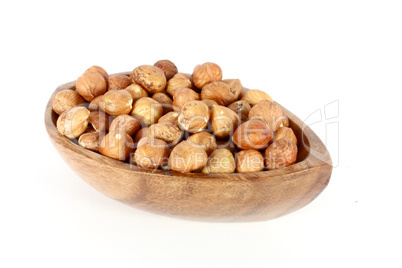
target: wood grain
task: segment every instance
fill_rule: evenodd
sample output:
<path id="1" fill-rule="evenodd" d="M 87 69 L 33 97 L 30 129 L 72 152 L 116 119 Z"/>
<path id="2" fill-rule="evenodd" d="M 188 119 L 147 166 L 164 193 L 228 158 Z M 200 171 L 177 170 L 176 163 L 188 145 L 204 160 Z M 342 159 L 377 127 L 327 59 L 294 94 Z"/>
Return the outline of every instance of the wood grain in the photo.
<path id="1" fill-rule="evenodd" d="M 251 173 L 215 174 L 184 174 L 168 171 L 146 169 L 115 160 L 83 148 L 77 145 L 58 133 L 56 126 L 57 114 L 52 111 L 52 102 L 57 92 L 64 89 L 75 89 L 75 81 L 59 86 L 52 95 L 47 105 L 45 113 L 45 125 L 50 138 L 54 146 L 65 161 L 80 177 L 97 190 L 109 197 L 139 209 L 170 216 L 193 220 L 229 222 L 262 221 L 282 216 L 299 209 L 308 204 L 317 197 L 328 184 L 332 170 L 332 165 L 330 156 L 324 145 L 312 130 L 298 118 L 282 106 L 281 107 L 290 120 L 290 126 L 294 130 L 299 142 L 298 146 L 299 152 L 296 163 L 287 167 L 275 170 Z"/>

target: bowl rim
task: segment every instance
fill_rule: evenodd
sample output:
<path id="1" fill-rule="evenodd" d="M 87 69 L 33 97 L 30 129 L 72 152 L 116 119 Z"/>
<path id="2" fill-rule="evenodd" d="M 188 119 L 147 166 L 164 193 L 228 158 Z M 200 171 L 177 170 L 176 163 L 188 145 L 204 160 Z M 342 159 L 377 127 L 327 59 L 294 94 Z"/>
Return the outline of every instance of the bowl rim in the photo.
<path id="1" fill-rule="evenodd" d="M 71 81 L 63 84 L 57 87 L 51 96 L 46 107 L 44 120 L 46 129 L 51 140 L 71 152 L 78 154 L 83 157 L 90 158 L 105 165 L 124 170 L 128 170 L 134 174 L 153 174 L 161 176 L 181 178 L 208 179 L 213 179 L 225 177 L 237 180 L 252 179 L 267 178 L 302 172 L 327 165 L 332 166 L 331 158 L 328 151 L 323 143 L 310 127 L 304 124 L 304 122 L 284 107 L 277 103 L 292 123 L 300 127 L 302 134 L 303 140 L 299 141 L 309 145 L 307 147 L 308 152 L 307 156 L 301 161 L 279 169 L 245 173 L 218 173 L 214 174 L 192 173 L 183 173 L 172 171 L 166 171 L 158 169 L 152 169 L 136 166 L 122 161 L 116 160 L 84 148 L 72 142 L 67 138 L 59 133 L 56 126 L 53 122 L 52 118 L 55 114 L 52 108 L 52 103 L 55 96 L 59 91 L 67 89 L 75 89 L 76 81 Z M 310 152 L 320 152 L 319 159 Z M 115 74 L 129 75 L 131 72 L 120 72 Z M 305 142 L 304 138 L 308 139 Z"/>

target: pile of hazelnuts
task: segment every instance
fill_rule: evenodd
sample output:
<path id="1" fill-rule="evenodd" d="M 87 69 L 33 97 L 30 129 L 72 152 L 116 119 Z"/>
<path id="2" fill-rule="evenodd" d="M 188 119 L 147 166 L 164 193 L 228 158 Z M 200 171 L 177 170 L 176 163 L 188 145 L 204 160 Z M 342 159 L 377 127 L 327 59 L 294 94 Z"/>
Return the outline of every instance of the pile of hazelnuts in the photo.
<path id="1" fill-rule="evenodd" d="M 243 87 L 239 79 L 222 79 L 222 70 L 217 64 L 209 62 L 196 66 L 192 74 L 180 73 L 174 63 L 168 60 L 161 60 L 152 65 L 142 65 L 135 68 L 131 73 L 109 75 L 101 66 L 91 66 L 76 81 L 75 87 L 59 91 L 55 96 L 52 105 L 54 112 L 58 114 L 57 127 L 60 134 L 83 147 L 111 158 L 145 168 L 168 170 L 185 173 L 192 172 L 212 173 L 255 172 L 275 169 L 287 166 L 295 162 L 297 157 L 297 139 L 293 131 L 289 126 L 289 120 L 280 107 L 266 92 L 255 89 L 249 90 Z"/>

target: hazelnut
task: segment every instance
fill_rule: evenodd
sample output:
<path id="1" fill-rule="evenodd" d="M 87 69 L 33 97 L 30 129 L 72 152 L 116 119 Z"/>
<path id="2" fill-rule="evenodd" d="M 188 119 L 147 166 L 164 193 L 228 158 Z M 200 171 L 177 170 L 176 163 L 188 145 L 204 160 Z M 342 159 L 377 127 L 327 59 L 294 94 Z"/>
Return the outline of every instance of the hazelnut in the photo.
<path id="1" fill-rule="evenodd" d="M 248 120 L 248 115 L 251 108 L 249 104 L 245 101 L 244 100 L 240 100 L 235 102 L 234 102 L 228 106 L 227 107 L 232 110 L 237 114 L 239 115 L 241 122 L 244 122 Z"/>
<path id="2" fill-rule="evenodd" d="M 94 71 L 86 71 L 77 79 L 76 84 L 76 91 L 87 101 L 91 101 L 96 97 L 102 95 L 106 92 L 107 88 L 107 82 L 103 76 L 99 73 Z"/>
<path id="3" fill-rule="evenodd" d="M 151 168 L 156 168 L 160 166 L 168 161 L 169 153 L 170 152 L 168 146 L 165 141 L 159 139 L 153 138 L 143 138 L 138 142 L 138 147 L 134 154 L 134 158 L 137 165 L 142 167 Z"/>
<path id="4" fill-rule="evenodd" d="M 204 168 L 203 167 L 202 173 L 206 174 L 215 173 L 233 173 L 235 170 L 235 160 L 232 153 L 228 150 L 226 149 L 215 149 L 217 150 L 213 151 L 209 158 L 207 163 Z"/>
<path id="5" fill-rule="evenodd" d="M 148 137 L 148 129 L 150 128 L 146 127 L 143 127 L 145 128 L 141 128 L 136 134 L 134 138 L 134 141 L 137 145 L 139 141 L 143 138 Z"/>
<path id="6" fill-rule="evenodd" d="M 193 90 L 189 88 L 183 88 L 175 91 L 175 93 L 173 96 L 173 101 L 174 109 L 177 110 L 181 109 L 184 104 L 190 101 L 196 100 L 200 100 L 200 95 L 196 92 Z"/>
<path id="7" fill-rule="evenodd" d="M 171 170 L 180 172 L 184 173 L 202 169 L 207 163 L 208 157 L 204 149 L 195 147 L 193 147 L 189 141 L 185 140 L 176 145 L 173 149 L 169 157 L 168 163 Z"/>
<path id="8" fill-rule="evenodd" d="M 207 84 L 214 81 L 221 81 L 222 79 L 222 71 L 220 67 L 217 64 L 208 62 L 201 65 L 197 65 L 194 69 L 193 74 L 194 83 L 196 87 L 201 89 L 202 88 Z"/>
<path id="9" fill-rule="evenodd" d="M 132 71 L 131 76 L 132 81 L 140 85 L 151 94 L 162 91 L 166 86 L 166 77 L 163 71 L 159 68 L 154 66 L 148 65 L 142 65 L 138 67 L 137 67 Z"/>
<path id="10" fill-rule="evenodd" d="M 108 76 L 108 90 L 119 90 L 127 88 L 128 86 L 132 84 L 132 80 L 127 76 L 122 74 L 116 74 Z"/>
<path id="11" fill-rule="evenodd" d="M 134 117 L 140 121 L 141 125 L 145 126 L 144 125 L 148 126 L 153 124 L 157 122 L 162 115 L 163 113 L 163 108 L 161 104 L 153 99 L 148 97 L 143 97 L 135 102 L 134 107 L 131 113 Z"/>
<path id="12" fill-rule="evenodd" d="M 214 81 L 208 84 L 207 84 L 202 88 L 201 93 L 201 99 L 208 99 L 216 101 L 219 105 L 221 105 L 225 106 L 235 101 L 234 93 L 233 93 L 228 85 L 222 82 L 218 81 Z"/>
<path id="13" fill-rule="evenodd" d="M 211 133 L 205 132 L 199 132 L 188 137 L 187 141 L 191 144 L 192 147 L 204 149 L 208 156 L 209 155 L 213 152 L 213 151 L 217 149 L 217 143 L 215 138 Z"/>
<path id="14" fill-rule="evenodd" d="M 133 99 L 133 103 L 134 102 L 143 97 L 148 97 L 148 93 L 144 88 L 137 84 L 134 83 L 130 85 L 124 90 L 127 90 L 131 95 Z"/>
<path id="15" fill-rule="evenodd" d="M 261 120 L 255 119 L 250 119 L 250 120 L 242 124 L 237 128 L 232 137 L 233 142 L 241 149 L 251 149 L 260 150 L 266 148 L 273 137 L 273 133 L 267 123 Z"/>
<path id="16" fill-rule="evenodd" d="M 181 73 L 177 73 L 175 76 L 168 81 L 166 90 L 168 94 L 169 94 L 172 96 L 174 95 L 176 90 L 182 88 L 189 88 L 194 89 L 194 84 L 192 76 L 189 74 Z"/>
<path id="17" fill-rule="evenodd" d="M 105 69 L 102 68 L 102 67 L 94 65 L 95 66 L 92 66 L 85 71 L 93 71 L 98 73 L 106 80 L 104 81 L 108 81 L 108 76 L 109 76 Z"/>
<path id="18" fill-rule="evenodd" d="M 230 87 L 230 90 L 234 96 L 234 99 L 237 100 L 239 99 L 241 92 L 243 89 L 243 87 L 240 80 L 238 79 L 225 79 L 221 81 L 226 84 Z"/>
<path id="19" fill-rule="evenodd" d="M 281 109 L 275 102 L 268 100 L 263 100 L 258 103 L 252 107 L 249 113 L 249 117 L 250 119 L 255 118 L 263 120 L 267 122 L 270 126 L 272 131 L 276 131 L 283 123 L 285 119 L 285 117 Z"/>
<path id="20" fill-rule="evenodd" d="M 159 68 L 163 71 L 165 75 L 167 80 L 170 80 L 174 75 L 178 73 L 178 70 L 175 64 L 169 60 L 162 60 L 158 61 L 153 65 Z"/>
<path id="21" fill-rule="evenodd" d="M 140 122 L 132 116 L 128 115 L 118 115 L 112 122 L 110 126 L 110 131 L 123 132 L 124 132 L 131 136 L 138 132 L 141 126 Z"/>
<path id="22" fill-rule="evenodd" d="M 255 150 L 241 150 L 243 151 L 238 152 L 236 156 L 236 171 L 240 173 L 251 172 L 255 172 L 262 171 L 264 168 L 264 160 L 263 156 L 259 151 Z"/>
<path id="23" fill-rule="evenodd" d="M 178 124 L 166 123 L 157 123 L 150 126 L 149 126 L 147 134 L 148 137 L 153 138 L 159 139 L 165 141 L 169 146 L 173 146 L 177 144 L 181 139 L 183 134 L 181 130 L 177 125 Z"/>
<path id="24" fill-rule="evenodd" d="M 180 114 L 179 112 L 172 111 L 167 113 L 161 117 L 159 118 L 158 123 L 163 123 L 163 122 L 175 124 L 177 125 L 178 123 L 178 118 Z"/>
<path id="25" fill-rule="evenodd" d="M 274 138 L 273 137 L 273 142 L 283 138 L 287 138 L 291 139 L 297 146 L 297 139 L 292 129 L 288 127 L 280 127 L 276 132 Z"/>
<path id="26" fill-rule="evenodd" d="M 290 139 L 286 138 L 282 138 L 274 142 L 266 149 L 265 154 L 265 164 L 269 170 L 284 167 L 294 163 L 297 158 L 297 154 L 298 150 L 296 144 Z"/>
<path id="27" fill-rule="evenodd" d="M 87 108 L 78 106 L 65 111 L 58 117 L 57 124 L 57 128 L 59 133 L 71 139 L 77 139 L 80 135 L 84 133 L 88 125 L 88 118 L 91 112 Z"/>
<path id="28" fill-rule="evenodd" d="M 113 116 L 116 116 L 124 114 L 128 114 L 131 112 L 132 108 L 133 100 L 130 93 L 128 91 L 124 90 L 111 90 L 104 94 L 104 96 L 103 100 L 99 102 L 99 105 L 102 110 L 109 114 Z"/>
<path id="29" fill-rule="evenodd" d="M 118 160 L 126 160 L 134 150 L 134 143 L 131 137 L 127 133 L 115 131 L 111 131 L 102 139 L 99 148 L 99 152 L 104 155 Z"/>
<path id="30" fill-rule="evenodd" d="M 88 107 L 89 110 L 92 111 L 99 111 L 100 109 L 99 104 L 102 100 L 103 102 L 104 95 L 100 95 L 102 96 L 99 96 L 93 99 L 90 103 Z"/>
<path id="31" fill-rule="evenodd" d="M 191 101 L 184 104 L 181 110 L 181 112 L 178 118 L 178 123 L 181 129 L 185 130 L 191 133 L 195 133 L 203 131 L 208 125 L 210 114 L 208 107 L 206 104 L 200 101 Z"/>
<path id="32" fill-rule="evenodd" d="M 263 91 L 254 89 L 255 90 L 249 90 L 244 93 L 241 99 L 247 102 L 252 106 L 255 105 L 262 100 L 268 100 L 272 101 L 272 99 L 268 94 Z"/>
<path id="33" fill-rule="evenodd" d="M 159 92 L 152 95 L 152 99 L 153 99 L 159 102 L 163 107 L 163 112 L 164 114 L 169 112 L 173 111 L 173 102 L 167 94 L 160 92 Z"/>
<path id="34" fill-rule="evenodd" d="M 216 101 L 208 99 L 204 99 L 200 101 L 204 102 L 208 107 L 210 111 L 213 105 L 218 105 L 218 103 Z"/>
<path id="35" fill-rule="evenodd" d="M 89 133 L 85 133 L 80 136 L 78 140 L 78 144 L 83 147 L 90 150 L 98 152 L 99 150 L 99 146 L 100 142 L 105 135 L 105 133 L 103 132 L 93 132 Z"/>
<path id="36" fill-rule="evenodd" d="M 67 110 L 76 106 L 83 105 L 85 104 L 85 100 L 75 91 L 74 90 L 66 89 L 67 90 L 62 90 L 57 93 L 52 103 L 52 107 L 55 112 L 59 115 L 63 112 Z"/>
<path id="37" fill-rule="evenodd" d="M 104 132 L 109 130 L 109 115 L 106 114 L 102 111 L 91 111 L 89 117 L 88 116 L 88 121 L 96 131 L 100 132 Z"/>
<path id="38" fill-rule="evenodd" d="M 240 120 L 239 116 L 235 112 L 228 108 L 223 106 L 217 105 L 212 105 L 210 120 L 211 124 L 211 129 L 215 136 L 219 138 L 227 138 L 232 134 L 239 124 Z"/>

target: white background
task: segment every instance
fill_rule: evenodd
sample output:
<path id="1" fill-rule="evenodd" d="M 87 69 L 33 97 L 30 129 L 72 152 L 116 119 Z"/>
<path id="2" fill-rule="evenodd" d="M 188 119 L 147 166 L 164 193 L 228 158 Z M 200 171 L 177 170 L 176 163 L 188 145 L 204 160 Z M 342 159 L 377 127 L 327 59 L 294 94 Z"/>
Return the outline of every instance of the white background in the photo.
<path id="1" fill-rule="evenodd" d="M 0 267 L 366 267 L 401 267 L 400 251 L 401 231 L 401 129 L 400 125 L 402 78 L 402 9 L 400 1 L 341 0 L 335 1 L 129 1 L 37 1 L 2 1 L 0 5 L 1 130 L 0 231 Z M 244 86 L 265 90 L 277 101 L 305 120 L 329 104 L 328 111 L 334 118 L 317 123 L 311 126 L 327 145 L 336 165 L 329 185 L 317 199 L 305 208 L 276 220 L 253 223 L 208 223 L 179 220 L 152 214 L 128 207 L 102 195 L 83 182 L 60 158 L 48 139 L 44 124 L 45 106 L 54 89 L 60 84 L 76 79 L 85 69 L 94 64 L 102 66 L 110 73 L 129 71 L 140 64 L 150 64 L 165 58 L 173 60 L 182 72 L 191 72 L 196 64 L 212 60 L 222 67 L 225 78 L 240 78 Z"/>

